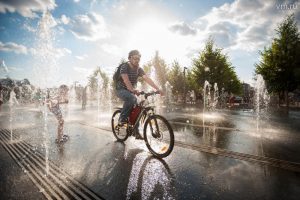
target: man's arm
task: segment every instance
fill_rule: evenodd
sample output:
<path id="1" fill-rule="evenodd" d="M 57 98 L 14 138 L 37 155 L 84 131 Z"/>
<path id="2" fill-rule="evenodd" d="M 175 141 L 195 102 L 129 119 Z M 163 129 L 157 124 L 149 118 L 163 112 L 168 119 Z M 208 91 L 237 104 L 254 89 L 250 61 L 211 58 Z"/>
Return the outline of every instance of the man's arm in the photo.
<path id="1" fill-rule="evenodd" d="M 141 76 L 143 77 L 143 78 L 146 82 L 147 83 L 152 87 L 158 91 L 159 91 L 161 95 L 164 95 L 163 91 L 159 89 L 159 88 L 153 81 L 153 80 L 146 75 Z"/>

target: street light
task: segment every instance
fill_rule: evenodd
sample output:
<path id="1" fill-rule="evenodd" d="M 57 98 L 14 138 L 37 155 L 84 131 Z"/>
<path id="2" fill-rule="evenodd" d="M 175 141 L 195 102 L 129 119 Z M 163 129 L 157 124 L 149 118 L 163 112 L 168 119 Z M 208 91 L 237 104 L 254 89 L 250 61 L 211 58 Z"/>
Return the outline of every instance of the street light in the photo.
<path id="1" fill-rule="evenodd" d="M 186 102 L 186 87 L 185 74 L 185 70 L 189 69 L 186 67 L 185 66 L 183 71 L 184 79 L 184 105 Z"/>

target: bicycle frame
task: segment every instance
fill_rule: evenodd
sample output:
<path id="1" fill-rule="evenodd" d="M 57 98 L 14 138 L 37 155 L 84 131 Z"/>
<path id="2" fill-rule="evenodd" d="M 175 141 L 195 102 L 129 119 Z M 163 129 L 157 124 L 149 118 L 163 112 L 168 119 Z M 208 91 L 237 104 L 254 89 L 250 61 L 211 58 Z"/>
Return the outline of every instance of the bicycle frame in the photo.
<path id="1" fill-rule="evenodd" d="M 152 107 L 146 107 L 143 105 L 144 101 L 143 100 L 140 104 L 141 108 L 142 107 L 141 111 L 138 116 L 134 124 L 129 124 L 131 127 L 133 131 L 135 128 L 136 128 L 140 121 L 143 116 L 145 116 L 146 119 L 147 116 L 149 111 L 152 110 L 154 114 L 154 108 Z"/>
<path id="2" fill-rule="evenodd" d="M 138 117 L 135 122 L 134 125 L 129 124 L 130 128 L 130 131 L 136 130 L 135 129 L 139 123 L 142 117 L 145 116 L 145 121 L 146 119 L 146 117 L 154 114 L 154 108 L 153 106 L 145 107 L 143 105 L 144 101 L 143 100 L 140 104 L 140 105 L 142 108 L 141 112 L 140 112 Z M 155 126 L 157 129 L 157 134 L 155 133 L 153 133 L 153 128 L 151 123 L 150 122 L 150 127 L 152 135 L 155 137 L 159 137 L 160 133 L 159 135 L 159 127 L 156 119 L 154 119 L 155 125 Z M 152 113 L 150 114 L 147 112 L 151 111 L 152 109 Z"/>

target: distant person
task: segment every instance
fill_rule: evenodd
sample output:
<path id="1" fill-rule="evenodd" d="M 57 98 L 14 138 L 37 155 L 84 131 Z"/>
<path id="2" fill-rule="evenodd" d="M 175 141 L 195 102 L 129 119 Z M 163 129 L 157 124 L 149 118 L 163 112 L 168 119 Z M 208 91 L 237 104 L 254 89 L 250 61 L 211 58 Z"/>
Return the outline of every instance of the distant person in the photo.
<path id="1" fill-rule="evenodd" d="M 47 91 L 48 94 L 47 95 L 46 102 L 51 113 L 52 112 L 56 118 L 58 122 L 57 135 L 56 143 L 61 143 L 66 142 L 69 138 L 69 136 L 63 134 L 64 125 L 64 121 L 60 106 L 58 105 L 63 104 L 67 104 L 68 102 L 68 87 L 65 85 L 61 85 L 58 90 L 58 95 L 54 97 L 50 97 L 50 91 Z"/>
<path id="2" fill-rule="evenodd" d="M 41 89 L 39 88 L 37 88 L 35 93 L 34 94 L 34 98 L 33 96 L 34 102 L 36 107 L 40 106 L 42 102 L 41 91 Z"/>
<path id="3" fill-rule="evenodd" d="M 3 92 L 4 94 L 4 87 L 3 89 L 2 84 L 0 84 L 0 111 L 1 113 L 1 109 L 3 102 L 4 104 L 4 97 Z"/>
<path id="4" fill-rule="evenodd" d="M 235 98 L 235 97 L 231 92 L 229 99 L 229 106 L 230 108 L 234 106 Z"/>
<path id="5" fill-rule="evenodd" d="M 85 89 L 82 90 L 82 110 L 85 110 L 86 109 L 87 99 L 87 86 L 83 88 Z"/>
<path id="6" fill-rule="evenodd" d="M 195 91 L 193 90 L 191 90 L 190 94 L 190 98 L 191 104 L 195 104 L 196 100 L 195 95 Z"/>

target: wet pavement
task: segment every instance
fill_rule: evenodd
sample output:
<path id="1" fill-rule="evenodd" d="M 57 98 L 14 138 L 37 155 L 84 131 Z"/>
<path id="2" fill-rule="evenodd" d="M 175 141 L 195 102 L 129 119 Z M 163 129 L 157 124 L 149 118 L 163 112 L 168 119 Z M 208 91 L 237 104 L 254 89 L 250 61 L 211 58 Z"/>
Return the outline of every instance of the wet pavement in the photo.
<path id="1" fill-rule="evenodd" d="M 49 113 L 45 126 L 44 119 L 40 110 L 32 105 L 15 108 L 10 122 L 10 113 L 7 106 L 0 115 L 0 140 L 2 145 L 0 150 L 1 190 L 2 199 L 33 199 L 50 198 L 109 199 L 297 199 L 300 195 L 300 136 L 299 113 L 293 112 L 287 116 L 273 115 L 267 119 L 258 120 L 252 112 L 247 110 L 235 111 L 226 110 L 203 114 L 200 110 L 192 107 L 168 109 L 164 108 L 159 111 L 170 121 L 175 133 L 175 146 L 171 155 L 164 159 L 157 159 L 150 154 L 144 142 L 131 137 L 124 143 L 117 142 L 110 130 L 110 119 L 111 113 L 106 110 L 99 114 L 96 107 L 89 107 L 84 112 L 76 105 L 69 107 L 65 113 L 65 132 L 71 139 L 61 146 L 55 143 L 57 123 L 53 115 Z M 12 183 L 13 187 L 6 187 Z"/>

